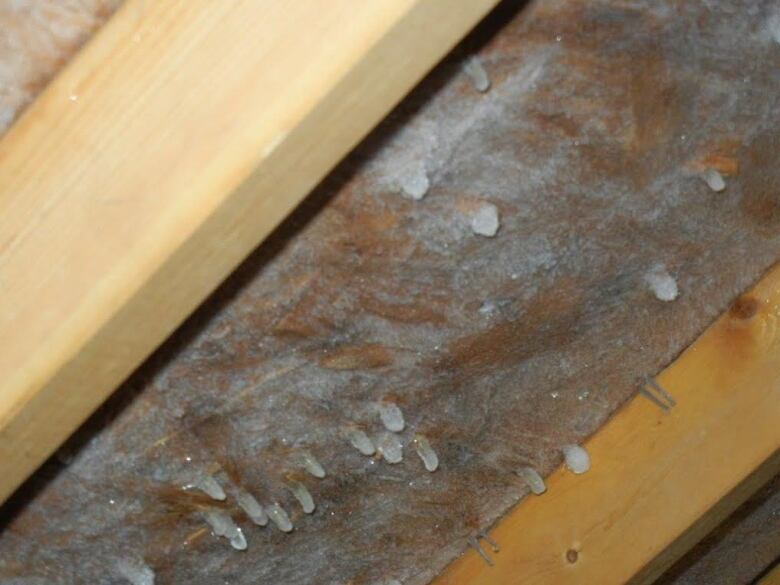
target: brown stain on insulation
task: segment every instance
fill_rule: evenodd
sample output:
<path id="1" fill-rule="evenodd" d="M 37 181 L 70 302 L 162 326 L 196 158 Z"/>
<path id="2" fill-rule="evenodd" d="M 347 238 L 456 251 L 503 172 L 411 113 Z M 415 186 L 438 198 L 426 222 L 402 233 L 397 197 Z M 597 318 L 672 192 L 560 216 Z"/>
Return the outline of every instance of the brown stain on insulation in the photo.
<path id="1" fill-rule="evenodd" d="M 775 162 L 776 153 L 780 150 L 780 133 L 775 129 L 763 131 L 745 149 L 743 165 L 744 165 L 742 192 L 741 209 L 764 233 L 773 234 L 780 224 L 780 170 Z"/>
<path id="2" fill-rule="evenodd" d="M 387 348 L 378 344 L 369 344 L 358 346 L 344 346 L 328 350 L 328 354 L 319 358 L 319 362 L 322 367 L 327 369 L 342 370 L 374 369 L 388 366 L 393 363 L 393 353 Z"/>
<path id="3" fill-rule="evenodd" d="M 558 287 L 536 296 L 526 312 L 518 319 L 499 323 L 485 331 L 465 336 L 456 340 L 450 345 L 448 358 L 442 367 L 463 369 L 472 372 L 484 371 L 485 369 L 507 367 L 521 362 L 538 353 L 542 353 L 571 342 L 576 335 L 578 322 L 581 318 L 583 306 L 580 289 L 575 282 L 560 282 Z"/>

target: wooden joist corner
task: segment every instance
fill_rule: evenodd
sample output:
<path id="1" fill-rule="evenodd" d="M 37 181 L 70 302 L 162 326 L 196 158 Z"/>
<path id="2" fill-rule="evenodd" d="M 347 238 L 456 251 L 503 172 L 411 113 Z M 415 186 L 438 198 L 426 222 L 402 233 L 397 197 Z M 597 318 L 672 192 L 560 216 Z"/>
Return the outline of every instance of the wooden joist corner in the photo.
<path id="1" fill-rule="evenodd" d="M 364 0 L 221 2 L 206 0 L 149 1 L 129 0 L 47 89 L 0 142 L 0 456 L 0 501 L 4 500 L 216 286 L 324 176 L 498 0 Z"/>

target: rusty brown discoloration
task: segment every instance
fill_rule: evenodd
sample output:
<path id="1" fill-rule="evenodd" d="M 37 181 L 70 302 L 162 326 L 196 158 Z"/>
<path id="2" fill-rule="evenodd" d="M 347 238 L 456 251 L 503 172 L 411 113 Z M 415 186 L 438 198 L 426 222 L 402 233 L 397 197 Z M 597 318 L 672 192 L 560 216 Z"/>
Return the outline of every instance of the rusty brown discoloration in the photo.
<path id="1" fill-rule="evenodd" d="M 717 171 L 722 175 L 727 177 L 736 176 L 739 172 L 739 162 L 737 158 L 718 152 L 709 152 L 701 158 L 693 162 L 692 166 L 694 170 L 701 171 L 708 169 L 712 169 Z"/>
<path id="2" fill-rule="evenodd" d="M 327 354 L 320 357 L 319 362 L 323 368 L 338 370 L 354 370 L 382 368 L 392 364 L 394 360 L 392 351 L 378 343 L 356 346 L 342 346 L 327 350 Z"/>
<path id="3" fill-rule="evenodd" d="M 450 358 L 443 364 L 445 368 L 461 368 L 468 371 L 480 371 L 486 368 L 504 367 L 519 363 L 530 358 L 534 355 L 571 342 L 577 333 L 578 322 L 582 314 L 583 300 L 580 296 L 582 289 L 572 282 L 560 282 L 558 287 L 537 295 L 522 316 L 515 320 L 499 323 L 484 331 L 457 339 L 450 345 Z"/>

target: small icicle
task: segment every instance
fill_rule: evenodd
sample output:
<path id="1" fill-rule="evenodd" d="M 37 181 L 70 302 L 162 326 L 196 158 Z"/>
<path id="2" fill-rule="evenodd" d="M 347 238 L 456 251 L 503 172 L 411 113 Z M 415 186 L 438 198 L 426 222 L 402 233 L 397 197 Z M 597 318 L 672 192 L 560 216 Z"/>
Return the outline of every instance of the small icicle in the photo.
<path id="1" fill-rule="evenodd" d="M 417 434 L 414 439 L 415 448 L 427 471 L 432 472 L 436 471 L 439 465 L 439 460 L 437 454 L 432 448 L 427 438 L 423 435 Z"/>
<path id="2" fill-rule="evenodd" d="M 479 536 L 490 545 L 491 549 L 496 553 L 500 552 L 500 547 L 497 542 L 492 539 L 486 532 L 482 532 Z"/>
<path id="3" fill-rule="evenodd" d="M 477 538 L 471 535 L 468 540 L 470 546 L 476 550 L 476 551 L 482 558 L 488 566 L 494 566 L 494 562 L 481 546 Z"/>
<path id="4" fill-rule="evenodd" d="M 226 511 L 213 509 L 205 512 L 204 515 L 206 521 L 211 527 L 215 535 L 224 537 L 228 539 L 232 547 L 237 550 L 246 550 L 247 546 L 247 542 L 240 527 L 237 526 L 230 515 Z"/>
<path id="5" fill-rule="evenodd" d="M 308 451 L 301 452 L 302 465 L 306 471 L 316 478 L 321 479 L 326 476 L 326 472 L 322 466 L 312 453 Z"/>
<path id="6" fill-rule="evenodd" d="M 144 562 L 131 559 L 123 559 L 117 562 L 117 570 L 127 581 L 133 585 L 154 585 L 155 581 L 155 572 Z"/>
<path id="7" fill-rule="evenodd" d="M 208 474 L 204 474 L 191 484 L 187 485 L 185 489 L 198 489 L 213 499 L 219 501 L 224 501 L 226 498 L 226 494 L 224 490 L 214 477 Z"/>
<path id="8" fill-rule="evenodd" d="M 546 486 L 544 480 L 534 468 L 530 467 L 524 467 L 517 471 L 518 473 L 524 480 L 532 492 L 537 495 L 543 494 L 546 490 Z"/>
<path id="9" fill-rule="evenodd" d="M 376 449 L 373 442 L 364 431 L 355 427 L 353 427 L 347 430 L 347 437 L 351 445 L 357 449 L 362 454 L 366 456 L 372 456 L 376 451 Z"/>
<path id="10" fill-rule="evenodd" d="M 377 448 L 387 462 L 391 464 L 395 464 L 400 463 L 403 459 L 403 446 L 399 438 L 394 434 L 384 432 L 377 443 Z"/>
<path id="11" fill-rule="evenodd" d="M 581 446 L 572 444 L 564 446 L 562 449 L 564 456 L 566 465 L 574 474 L 582 474 L 586 472 L 590 469 L 590 458 L 586 450 Z"/>
<path id="12" fill-rule="evenodd" d="M 394 432 L 402 432 L 405 427 L 405 422 L 403 414 L 400 408 L 394 402 L 382 401 L 379 406 L 379 413 L 381 421 L 387 430 Z"/>
<path id="13" fill-rule="evenodd" d="M 247 491 L 242 490 L 237 494 L 236 499 L 238 504 L 255 524 L 259 526 L 266 526 L 268 522 L 268 517 L 261 504 Z"/>
<path id="14" fill-rule="evenodd" d="M 291 481 L 288 485 L 288 487 L 294 496 L 302 506 L 304 513 L 309 514 L 313 513 L 315 509 L 315 504 L 313 498 L 307 488 L 302 483 L 295 481 Z"/>
<path id="15" fill-rule="evenodd" d="M 484 67 L 480 58 L 476 55 L 472 55 L 463 63 L 463 70 L 470 80 L 475 90 L 481 93 L 487 92 L 491 88 L 491 83 L 487 72 Z"/>
<path id="16" fill-rule="evenodd" d="M 274 503 L 266 507 L 266 512 L 268 516 L 277 528 L 283 532 L 288 533 L 292 531 L 293 526 L 285 510 L 277 503 Z"/>
<path id="17" fill-rule="evenodd" d="M 247 549 L 248 544 L 241 528 L 237 527 L 236 531 L 233 536 L 229 537 L 229 541 L 232 547 L 237 550 L 242 551 Z"/>
<path id="18" fill-rule="evenodd" d="M 703 171 L 700 176 L 712 191 L 716 192 L 720 192 L 724 190 L 726 186 L 724 179 L 720 172 L 716 169 L 708 168 Z"/>

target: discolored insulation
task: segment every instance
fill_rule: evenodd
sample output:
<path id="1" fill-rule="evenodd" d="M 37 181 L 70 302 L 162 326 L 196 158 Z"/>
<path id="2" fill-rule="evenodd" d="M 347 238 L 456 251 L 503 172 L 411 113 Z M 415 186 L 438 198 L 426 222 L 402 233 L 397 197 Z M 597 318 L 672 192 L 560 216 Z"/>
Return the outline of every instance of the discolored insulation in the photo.
<path id="1" fill-rule="evenodd" d="M 545 474 L 560 462 L 562 446 L 581 443 L 650 377 L 672 359 L 780 255 L 778 181 L 780 17 L 773 2 L 706 1 L 543 0 L 522 8 L 507 3 L 431 75 L 121 390 L 6 508 L 0 543 L 0 582 L 13 584 L 128 583 L 127 572 L 165 584 L 340 584 L 425 583 L 529 490 L 517 472 L 528 465 Z M 377 444 L 386 432 L 378 408 L 389 401 L 403 411 L 403 460 L 395 464 L 359 452 L 348 440 L 349 429 L 362 429 Z M 293 532 L 255 525 L 236 503 L 242 489 L 266 506 L 276 503 L 290 515 Z M 473 233 L 472 218 L 486 203 L 497 207 L 501 226 L 494 238 Z M 660 264 L 675 281 L 679 297 L 660 301 L 645 279 Z M 244 552 L 212 533 L 204 517 L 220 518 L 220 532 L 233 532 L 222 511 L 230 512 L 248 543 Z M 476 89 L 461 64 L 476 51 L 490 81 L 486 92 Z M 435 472 L 427 472 L 412 443 L 415 434 L 426 436 L 439 461 Z M 223 502 L 196 490 L 182 490 L 208 473 L 228 494 Z M 289 486 L 304 484 L 317 506 L 305 515 Z M 700 177 L 710 167 L 723 175 L 726 188 L 716 193 Z M 307 473 L 307 454 L 322 465 L 324 478 Z"/>

